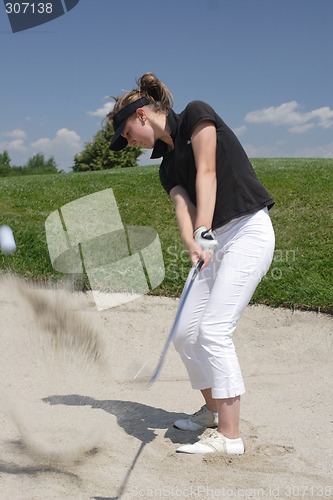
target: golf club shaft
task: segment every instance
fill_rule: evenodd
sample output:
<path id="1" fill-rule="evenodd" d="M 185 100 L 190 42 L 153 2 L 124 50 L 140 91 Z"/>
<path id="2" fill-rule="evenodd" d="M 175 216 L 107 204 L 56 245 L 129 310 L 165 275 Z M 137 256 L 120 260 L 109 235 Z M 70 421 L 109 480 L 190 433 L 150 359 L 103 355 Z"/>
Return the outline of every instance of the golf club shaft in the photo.
<path id="1" fill-rule="evenodd" d="M 199 260 L 194 268 L 190 281 L 185 291 L 181 301 L 178 307 L 175 319 L 172 327 L 161 354 L 159 361 L 153 374 L 150 380 L 150 384 L 154 383 L 158 377 L 164 362 L 167 353 L 170 345 L 174 336 L 182 311 L 195 279 L 199 272 L 203 264 L 203 260 Z"/>

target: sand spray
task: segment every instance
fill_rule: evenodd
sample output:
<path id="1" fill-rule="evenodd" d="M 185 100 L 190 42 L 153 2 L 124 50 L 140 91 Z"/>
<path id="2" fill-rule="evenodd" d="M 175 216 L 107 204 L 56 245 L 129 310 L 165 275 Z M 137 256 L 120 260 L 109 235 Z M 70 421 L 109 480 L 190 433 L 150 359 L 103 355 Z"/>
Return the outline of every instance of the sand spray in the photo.
<path id="1" fill-rule="evenodd" d="M 7 412 L 19 433 L 23 451 L 27 452 L 29 456 L 40 463 L 70 463 L 77 462 L 94 453 L 103 445 L 103 426 L 96 426 L 95 411 L 91 407 L 78 404 L 80 394 L 86 396 L 91 392 L 110 375 L 108 360 L 105 354 L 104 340 L 99 328 L 75 298 L 74 294 L 64 290 L 33 284 L 15 276 L 2 276 L 0 280 L 0 299 L 5 296 L 5 300 L 12 311 L 10 315 L 10 324 L 1 324 L 1 328 L 11 328 L 10 346 L 8 350 L 13 359 L 11 364 L 15 378 L 14 389 L 7 390 Z M 52 398 L 63 398 L 63 404 L 50 404 Z M 71 395 L 75 396 L 75 403 L 71 404 Z"/>

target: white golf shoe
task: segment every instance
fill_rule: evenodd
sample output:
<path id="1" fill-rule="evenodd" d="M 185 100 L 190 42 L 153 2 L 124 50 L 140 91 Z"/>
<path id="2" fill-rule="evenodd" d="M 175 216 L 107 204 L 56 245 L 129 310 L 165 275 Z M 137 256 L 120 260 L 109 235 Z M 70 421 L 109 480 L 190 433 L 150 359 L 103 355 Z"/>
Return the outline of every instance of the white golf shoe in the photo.
<path id="1" fill-rule="evenodd" d="M 240 455 L 244 454 L 244 444 L 241 438 L 233 439 L 227 438 L 216 430 L 211 430 L 208 434 L 206 433 L 201 437 L 199 441 L 193 444 L 183 445 L 178 448 L 175 452 L 181 453 L 194 454 L 217 453 L 222 453 L 232 455 Z"/>
<path id="2" fill-rule="evenodd" d="M 218 413 L 207 409 L 208 408 L 204 405 L 196 412 L 188 418 L 184 419 L 178 420 L 174 423 L 174 427 L 184 431 L 194 431 L 201 430 L 207 428 L 216 428 L 218 424 Z"/>

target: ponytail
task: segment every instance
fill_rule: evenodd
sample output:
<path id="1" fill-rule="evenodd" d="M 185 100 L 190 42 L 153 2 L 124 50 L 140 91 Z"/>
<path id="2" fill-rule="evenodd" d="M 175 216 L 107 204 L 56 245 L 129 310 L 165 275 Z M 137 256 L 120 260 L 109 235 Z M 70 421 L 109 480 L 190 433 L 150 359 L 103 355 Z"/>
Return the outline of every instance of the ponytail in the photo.
<path id="1" fill-rule="evenodd" d="M 152 99 L 155 103 L 159 103 L 159 106 L 162 111 L 167 112 L 172 108 L 173 104 L 173 97 L 171 93 L 167 87 L 152 73 L 146 73 L 136 82 L 140 90 L 141 97 L 146 97 Z"/>
<path id="2" fill-rule="evenodd" d="M 115 104 L 113 110 L 106 116 L 111 122 L 114 116 L 122 109 L 126 106 L 139 99 L 144 97 L 149 99 L 150 103 L 154 105 L 156 111 L 161 111 L 167 114 L 173 105 L 173 96 L 167 87 L 152 73 L 147 72 L 136 81 L 137 88 L 127 92 L 123 96 L 116 98 L 118 97 L 109 96 L 115 100 Z"/>

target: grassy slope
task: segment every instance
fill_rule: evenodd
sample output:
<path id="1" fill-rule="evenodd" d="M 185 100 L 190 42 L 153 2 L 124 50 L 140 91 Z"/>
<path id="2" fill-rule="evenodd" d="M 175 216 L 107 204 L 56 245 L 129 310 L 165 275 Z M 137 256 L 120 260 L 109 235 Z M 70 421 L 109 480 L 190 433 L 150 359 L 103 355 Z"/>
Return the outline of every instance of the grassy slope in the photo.
<path id="1" fill-rule="evenodd" d="M 34 279 L 60 279 L 60 275 L 52 269 L 46 244 L 44 222 L 49 214 L 63 205 L 80 197 L 111 187 L 115 195 L 124 225 L 146 225 L 156 229 L 161 240 L 167 276 L 161 286 L 153 293 L 175 296 L 179 295 L 189 268 L 188 260 L 179 237 L 171 203 L 159 184 L 157 167 L 140 167 L 132 169 L 77 174 L 0 178 L 0 224 L 8 224 L 13 228 L 18 245 L 17 253 L 9 257 L 0 256 L 0 269 L 13 271 Z M 333 160 L 299 159 L 258 159 L 253 161 L 256 172 L 277 203 L 270 213 L 276 232 L 276 249 L 274 261 L 269 272 L 257 289 L 253 301 L 270 305 L 315 309 L 333 313 L 332 270 L 332 220 Z"/>

